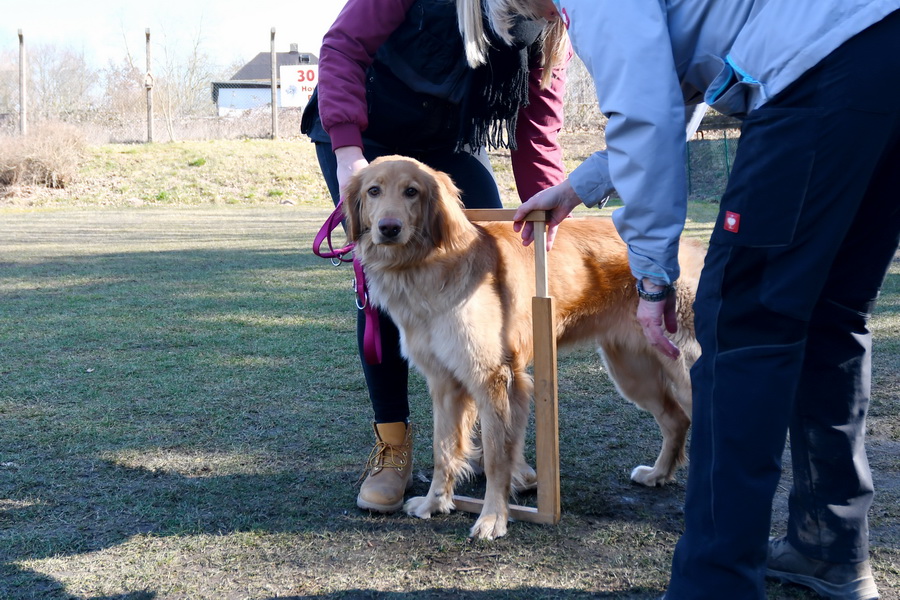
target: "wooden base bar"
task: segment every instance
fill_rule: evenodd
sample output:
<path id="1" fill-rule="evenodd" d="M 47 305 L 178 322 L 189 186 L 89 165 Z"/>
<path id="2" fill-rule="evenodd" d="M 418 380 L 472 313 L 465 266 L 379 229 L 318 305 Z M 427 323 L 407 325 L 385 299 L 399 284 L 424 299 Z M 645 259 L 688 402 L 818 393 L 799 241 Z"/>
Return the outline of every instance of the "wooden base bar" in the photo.
<path id="1" fill-rule="evenodd" d="M 509 507 L 509 513 L 510 519 L 541 524 L 556 524 L 559 520 L 559 515 L 554 515 L 543 511 L 539 508 L 510 504 Z M 481 511 L 484 503 L 483 499 L 454 495 L 453 499 L 456 510 L 479 514 Z"/>

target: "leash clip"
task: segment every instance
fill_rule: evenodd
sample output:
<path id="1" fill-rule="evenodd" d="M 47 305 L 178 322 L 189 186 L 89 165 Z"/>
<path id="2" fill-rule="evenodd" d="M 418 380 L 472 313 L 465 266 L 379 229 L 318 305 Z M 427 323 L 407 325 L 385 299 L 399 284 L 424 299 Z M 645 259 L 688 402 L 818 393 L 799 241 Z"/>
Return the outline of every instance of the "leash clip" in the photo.
<path id="1" fill-rule="evenodd" d="M 368 291 L 364 279 L 360 281 L 361 285 L 358 285 L 357 279 L 353 277 L 351 285 L 354 294 L 356 307 L 360 310 L 366 309 L 369 304 Z"/>
<path id="2" fill-rule="evenodd" d="M 361 303 L 359 296 L 356 294 L 356 307 L 360 310 L 365 310 L 368 305 L 368 296 L 367 291 L 362 298 L 364 298 Z"/>

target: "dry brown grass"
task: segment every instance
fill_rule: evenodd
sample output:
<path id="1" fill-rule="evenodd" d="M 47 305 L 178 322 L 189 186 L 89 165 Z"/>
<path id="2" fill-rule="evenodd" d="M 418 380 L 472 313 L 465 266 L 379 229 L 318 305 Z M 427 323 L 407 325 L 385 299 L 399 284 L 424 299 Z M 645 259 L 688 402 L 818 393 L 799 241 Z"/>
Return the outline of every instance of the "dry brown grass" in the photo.
<path id="1" fill-rule="evenodd" d="M 48 123 L 40 126 L 24 137 L 0 136 L 0 185 L 9 188 L 16 188 L 20 186 L 38 186 L 57 189 L 66 188 L 75 180 L 86 149 L 85 139 L 78 129 L 72 126 L 60 123 Z"/>

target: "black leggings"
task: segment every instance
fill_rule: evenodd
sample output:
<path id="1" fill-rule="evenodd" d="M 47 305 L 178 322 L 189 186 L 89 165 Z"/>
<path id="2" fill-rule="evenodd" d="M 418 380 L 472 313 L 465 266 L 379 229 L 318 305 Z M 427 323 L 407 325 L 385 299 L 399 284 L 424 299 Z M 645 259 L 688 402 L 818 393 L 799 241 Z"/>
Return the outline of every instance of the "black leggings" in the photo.
<path id="1" fill-rule="evenodd" d="M 409 415 L 408 390 L 408 362 L 401 356 L 398 329 L 389 316 L 379 312 L 382 352 L 382 362 L 377 365 L 367 365 L 362 352 L 366 317 L 363 311 L 359 309 L 357 319 L 358 350 L 373 408 L 375 423 L 407 422 Z M 421 161 L 435 169 L 448 173 L 461 191 L 463 204 L 468 208 L 498 208 L 502 206 L 497 185 L 492 175 L 478 159 L 467 153 L 458 153 L 449 150 L 405 154 Z M 321 170 L 335 205 L 339 199 L 336 159 L 331 145 L 326 143 L 316 143 L 317 156 Z M 368 143 L 364 155 L 368 161 L 395 152 Z"/>

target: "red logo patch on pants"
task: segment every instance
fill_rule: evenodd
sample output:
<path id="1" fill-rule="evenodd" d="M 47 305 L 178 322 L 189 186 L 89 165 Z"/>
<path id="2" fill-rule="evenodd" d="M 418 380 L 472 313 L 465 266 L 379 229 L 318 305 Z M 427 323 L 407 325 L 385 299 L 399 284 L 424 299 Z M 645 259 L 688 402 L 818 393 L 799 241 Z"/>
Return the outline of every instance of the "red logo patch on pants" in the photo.
<path id="1" fill-rule="evenodd" d="M 740 215 L 741 214 L 729 211 L 726 211 L 725 215 L 724 228 L 727 231 L 734 233 L 738 233 L 740 225 Z"/>

